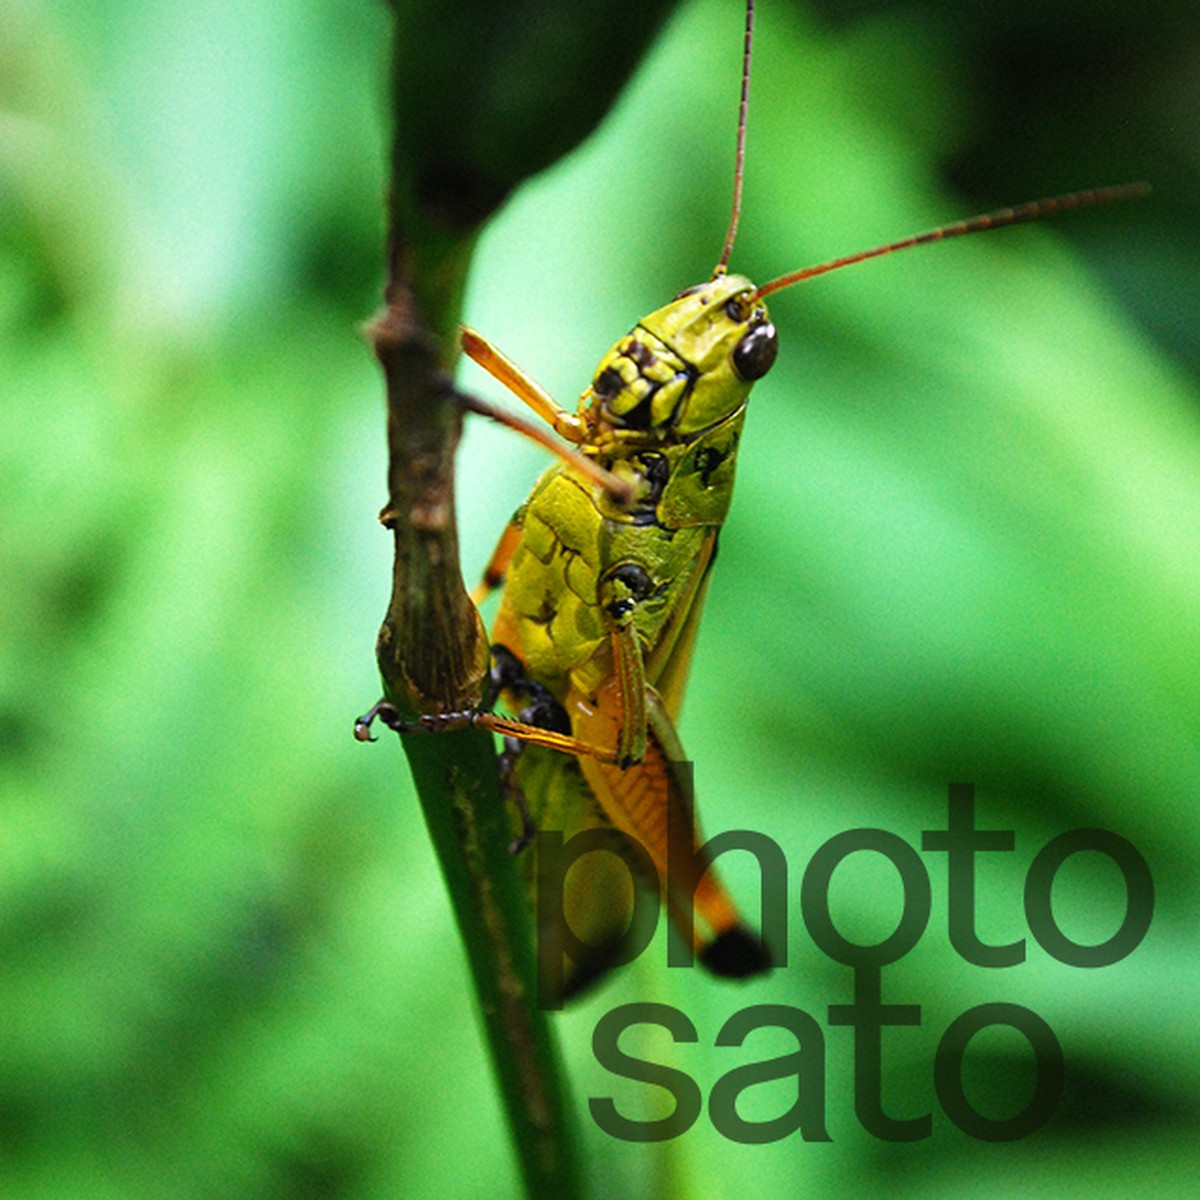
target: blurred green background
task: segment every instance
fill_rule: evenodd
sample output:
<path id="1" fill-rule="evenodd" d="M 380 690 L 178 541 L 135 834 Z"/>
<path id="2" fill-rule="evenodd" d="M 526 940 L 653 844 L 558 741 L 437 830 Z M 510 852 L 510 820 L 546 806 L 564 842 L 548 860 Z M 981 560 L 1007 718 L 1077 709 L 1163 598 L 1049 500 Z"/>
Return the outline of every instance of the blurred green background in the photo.
<path id="1" fill-rule="evenodd" d="M 758 280 L 988 207 L 1079 187 L 1149 177 L 1153 199 L 868 264 L 775 297 L 781 361 L 755 392 L 734 503 L 695 661 L 684 726 L 708 830 L 760 828 L 788 851 L 794 905 L 789 968 L 743 989 L 663 968 L 661 949 L 559 1020 L 597 1196 L 724 1196 L 750 1178 L 763 1194 L 1006 1196 L 1176 1194 L 1192 1177 L 1198 1101 L 1196 885 L 1200 838 L 1200 420 L 1197 185 L 1200 180 L 1200 18 L 1192 4 L 762 3 L 742 232 L 732 265 Z M 369 4 L 0 3 L 0 612 L 0 1195 L 16 1197 L 448 1197 L 514 1194 L 517 1179 L 479 1037 L 464 965 L 398 747 L 356 745 L 349 725 L 378 693 L 372 647 L 389 586 L 389 539 L 374 521 L 385 482 L 381 383 L 356 327 L 378 304 L 388 14 Z M 726 221 L 742 26 L 739 0 L 688 0 L 596 139 L 516 195 L 482 239 L 465 316 L 569 403 L 606 347 L 636 319 L 712 269 Z M 912 842 L 944 823 L 949 781 L 977 784 L 980 826 L 1016 830 L 1016 852 L 982 861 L 980 931 L 989 942 L 1026 937 L 1020 886 L 1035 851 L 1063 830 L 1098 825 L 1128 837 L 1149 861 L 1159 896 L 1153 928 L 1131 958 L 1098 972 L 1062 967 L 1031 942 L 1025 965 L 995 972 L 963 965 L 945 938 L 945 856 L 928 854 L 935 914 L 918 950 L 884 974 L 885 1001 L 922 1005 L 922 1026 L 885 1035 L 885 1106 L 896 1117 L 934 1112 L 934 1138 L 906 1146 L 875 1141 L 854 1118 L 850 1031 L 827 1026 L 827 1006 L 851 1001 L 851 973 L 818 953 L 798 916 L 799 874 L 817 846 L 843 829 L 878 825 Z M 827 1028 L 829 1143 L 736 1147 L 706 1122 L 664 1148 L 615 1143 L 590 1125 L 583 1098 L 610 1095 L 631 1115 L 662 1098 L 600 1072 L 589 1049 L 594 1023 L 619 1001 L 675 1003 L 698 1025 L 701 1045 L 654 1049 L 707 1085 L 732 1066 L 788 1051 L 788 1038 L 759 1034 L 743 1050 L 711 1049 L 722 1021 L 747 1003 L 796 1004 Z M 968 1139 L 940 1113 L 931 1078 L 940 1033 L 963 1010 L 996 999 L 1026 1005 L 1050 1023 L 1065 1050 L 1068 1089 L 1051 1124 L 1025 1142 L 991 1145 Z M 469 579 L 545 461 L 539 450 L 473 422 L 460 461 L 460 517 Z M 1054 899 L 1064 928 L 1081 941 L 1102 941 L 1121 918 L 1123 891 L 1115 869 L 1081 855 L 1061 875 Z M 1001 1117 L 1028 1099 L 1029 1051 L 999 1032 L 974 1042 L 967 1082 L 980 1108 Z M 836 913 L 865 940 L 894 925 L 899 887 L 879 863 L 852 861 L 836 877 Z M 765 1086 L 743 1113 L 765 1120 L 795 1095 Z M 754 873 L 733 862 L 725 872 L 749 905 Z"/>

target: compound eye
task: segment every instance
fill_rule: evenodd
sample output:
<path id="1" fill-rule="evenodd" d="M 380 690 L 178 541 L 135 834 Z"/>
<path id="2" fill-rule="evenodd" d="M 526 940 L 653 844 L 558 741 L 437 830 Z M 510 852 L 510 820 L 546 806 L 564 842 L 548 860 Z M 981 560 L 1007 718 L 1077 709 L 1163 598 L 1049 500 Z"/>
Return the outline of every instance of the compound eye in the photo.
<path id="1" fill-rule="evenodd" d="M 761 378 L 769 371 L 776 359 L 778 351 L 778 340 L 776 328 L 769 322 L 764 322 L 753 327 L 743 336 L 734 349 L 732 355 L 734 370 L 743 381 L 752 382 Z"/>

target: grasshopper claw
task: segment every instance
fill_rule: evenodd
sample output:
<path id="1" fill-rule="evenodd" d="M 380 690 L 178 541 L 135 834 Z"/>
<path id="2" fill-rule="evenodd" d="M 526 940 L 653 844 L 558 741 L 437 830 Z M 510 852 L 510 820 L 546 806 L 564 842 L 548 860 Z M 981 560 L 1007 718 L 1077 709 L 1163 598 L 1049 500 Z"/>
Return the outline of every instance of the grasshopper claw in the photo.
<path id="1" fill-rule="evenodd" d="M 378 740 L 371 732 L 373 724 L 377 718 L 382 720 L 385 724 L 399 732 L 403 725 L 395 708 L 388 701 L 381 699 L 368 712 L 357 718 L 354 724 L 354 738 L 361 742 L 374 742 Z"/>

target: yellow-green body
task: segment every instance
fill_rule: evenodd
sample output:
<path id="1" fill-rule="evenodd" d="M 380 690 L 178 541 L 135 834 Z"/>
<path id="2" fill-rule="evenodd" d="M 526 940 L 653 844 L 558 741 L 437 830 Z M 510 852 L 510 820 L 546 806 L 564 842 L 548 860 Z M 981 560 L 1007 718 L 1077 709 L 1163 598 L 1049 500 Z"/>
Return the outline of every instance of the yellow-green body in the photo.
<path id="1" fill-rule="evenodd" d="M 580 415 L 592 421 L 592 438 L 580 448 L 635 488 L 631 502 L 622 504 L 568 463 L 558 463 L 544 473 L 517 518 L 523 533 L 509 566 L 497 630 L 518 642 L 508 647 L 525 662 L 530 676 L 548 687 L 561 702 L 571 689 L 588 694 L 613 673 L 610 641 L 614 622 L 610 607 L 626 597 L 618 567 L 636 563 L 653 581 L 653 594 L 634 604 L 631 619 L 648 661 L 646 682 L 654 686 L 671 657 L 669 646 L 692 610 L 686 601 L 709 544 L 725 519 L 732 496 L 736 458 L 750 385 L 737 378 L 729 362 L 730 323 L 722 308 L 728 298 L 751 289 L 748 280 L 724 276 L 647 317 L 602 359 L 594 379 L 620 378 L 620 392 L 601 414 L 594 383 L 581 396 Z M 613 426 L 611 417 L 627 417 L 640 406 L 650 411 L 647 429 Z"/>
<path id="2" fill-rule="evenodd" d="M 751 384 L 774 360 L 775 333 L 748 280 L 721 274 L 645 318 L 604 357 L 578 405 L 579 449 L 629 486 L 629 499 L 621 500 L 567 461 L 546 470 L 513 522 L 519 530 L 492 639 L 521 660 L 528 679 L 547 689 L 564 709 L 576 739 L 618 752 L 620 767 L 530 744 L 515 761 L 512 774 L 540 828 L 561 829 L 565 834 L 609 824 L 640 840 L 665 879 L 670 770 L 684 755 L 674 730 L 716 539 L 730 506 L 738 448 Z M 605 855 L 591 855 L 574 867 L 565 907 L 572 927 L 585 941 L 601 944 L 620 935 L 628 918 L 630 897 L 623 870 Z M 736 915 L 710 869 L 696 896 L 697 907 L 714 930 L 736 923 Z M 736 350 L 750 338 L 759 353 L 740 356 L 752 378 L 741 377 Z"/>

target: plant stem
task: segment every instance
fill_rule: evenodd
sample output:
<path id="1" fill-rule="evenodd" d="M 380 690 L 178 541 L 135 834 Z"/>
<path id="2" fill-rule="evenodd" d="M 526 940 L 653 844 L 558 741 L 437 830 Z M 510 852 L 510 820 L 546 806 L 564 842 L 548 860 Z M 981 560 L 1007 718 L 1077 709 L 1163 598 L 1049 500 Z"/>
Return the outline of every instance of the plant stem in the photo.
<path id="1" fill-rule="evenodd" d="M 410 735 L 402 739 L 472 971 L 490 1052 L 529 1197 L 573 1197 L 582 1195 L 570 1108 L 555 1043 L 544 1013 L 536 1007 L 534 940 L 529 903 L 508 846 L 512 837 L 490 734 L 468 729 L 439 735 Z M 446 711 L 478 704 L 488 659 L 486 633 L 462 586 L 454 518 L 453 457 L 461 429 L 462 411 L 440 361 L 436 340 L 423 321 L 405 272 L 408 257 L 397 251 L 394 232 L 385 312 L 372 326 L 373 343 L 388 385 L 389 499 L 381 518 L 395 536 L 393 592 L 376 649 L 387 698 L 405 713 Z"/>

